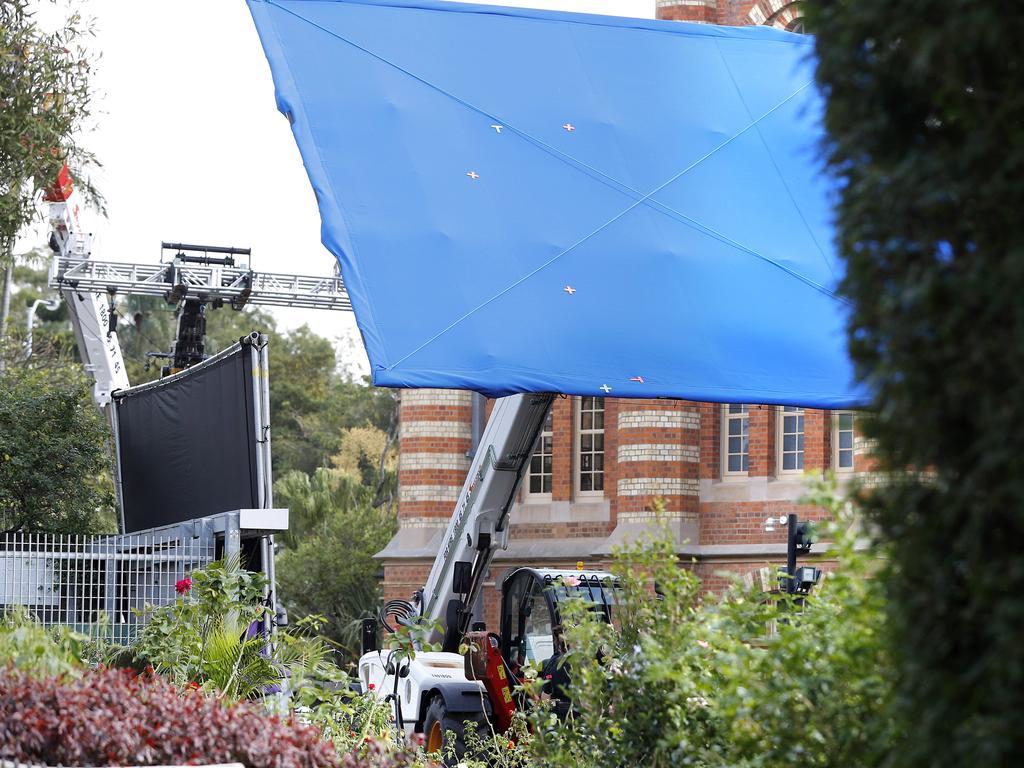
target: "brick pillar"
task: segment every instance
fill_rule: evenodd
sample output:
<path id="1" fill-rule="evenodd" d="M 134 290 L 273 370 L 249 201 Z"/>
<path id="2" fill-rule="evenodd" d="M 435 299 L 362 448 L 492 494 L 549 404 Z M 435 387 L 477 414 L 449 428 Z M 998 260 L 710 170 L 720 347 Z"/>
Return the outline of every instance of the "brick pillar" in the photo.
<path id="1" fill-rule="evenodd" d="M 804 468 L 806 472 L 820 473 L 831 465 L 830 448 L 831 443 L 830 434 L 830 427 L 831 423 L 830 412 L 814 409 L 804 409 Z"/>
<path id="2" fill-rule="evenodd" d="M 701 23 L 716 23 L 718 15 L 717 8 L 717 0 L 657 0 L 657 18 L 666 20 L 685 21 Z"/>
<path id="3" fill-rule="evenodd" d="M 471 431 L 472 394 L 468 392 L 430 389 L 402 390 L 400 396 L 398 499 L 399 532 L 393 543 L 399 543 L 399 552 L 391 551 L 385 564 L 385 598 L 408 598 L 410 592 L 423 585 L 433 559 L 418 556 L 402 561 L 401 544 L 403 540 L 422 542 L 433 532 L 447 525 L 468 471 L 470 460 L 465 456 L 470 447 Z"/>
<path id="4" fill-rule="evenodd" d="M 699 503 L 699 475 L 701 405 L 693 402 L 658 400 L 632 400 L 618 403 L 616 418 L 617 428 L 615 486 L 611 500 L 612 520 L 619 524 L 635 520 L 650 519 L 654 498 L 662 498 L 669 518 L 696 520 Z"/>
<path id="5" fill-rule="evenodd" d="M 876 441 L 863 435 L 862 431 L 863 419 L 868 417 L 859 413 L 854 418 L 854 473 L 870 473 L 878 470 L 878 460 L 873 454 L 876 447 Z"/>
<path id="6" fill-rule="evenodd" d="M 722 416 L 723 408 L 721 404 L 715 403 L 700 403 L 701 418 L 700 427 L 700 450 L 699 477 L 703 480 L 716 480 L 722 478 L 721 442 Z"/>
<path id="7" fill-rule="evenodd" d="M 574 432 L 573 431 L 575 398 L 559 397 L 554 400 L 552 408 L 552 501 L 568 501 L 572 499 L 573 477 Z"/>
<path id="8" fill-rule="evenodd" d="M 748 477 L 772 477 L 775 473 L 775 406 L 751 405 L 749 409 L 749 442 Z"/>

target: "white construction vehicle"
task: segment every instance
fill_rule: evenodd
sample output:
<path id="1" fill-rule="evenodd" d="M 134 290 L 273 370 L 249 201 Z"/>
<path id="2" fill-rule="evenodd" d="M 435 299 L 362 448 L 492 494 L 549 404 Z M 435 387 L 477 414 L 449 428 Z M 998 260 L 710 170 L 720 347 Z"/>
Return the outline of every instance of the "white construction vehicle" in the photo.
<path id="1" fill-rule="evenodd" d="M 503 579 L 499 633 L 490 633 L 473 611 L 495 551 L 507 548 L 510 509 L 555 395 L 522 394 L 500 398 L 495 404 L 426 583 L 411 602 L 390 601 L 377 619 L 367 619 L 363 627 L 363 650 L 358 669 L 362 689 L 392 703 L 396 720 L 407 736 L 422 734 L 429 752 L 444 750 L 446 732 L 455 732 L 454 756 L 462 757 L 465 747 L 462 736 L 465 720 L 483 725 L 486 719 L 499 733 L 508 728 L 517 706 L 513 688 L 526 665 L 540 666 L 557 696 L 558 678 L 566 673 L 557 664 L 561 648 L 559 603 L 568 596 L 580 596 L 593 603 L 610 620 L 615 588 L 611 574 L 595 571 L 518 568 Z M 398 629 L 397 625 L 434 627 L 430 641 L 441 644 L 442 651 L 417 651 L 412 657 L 377 647 L 378 622 L 392 632 Z M 473 649 L 464 656 L 458 650 L 465 640 Z"/>
<path id="2" fill-rule="evenodd" d="M 166 374 L 178 372 L 205 359 L 205 314 L 207 306 L 216 308 L 226 304 L 239 311 L 248 304 L 351 311 L 351 304 L 340 276 L 318 277 L 257 272 L 235 262 L 235 256 L 250 256 L 250 249 L 163 242 L 161 250 L 174 252 L 171 260 L 155 264 L 139 264 L 99 261 L 92 257 L 92 236 L 82 223 L 82 213 L 68 168 L 64 165 L 57 182 L 43 197 L 49 203 L 50 245 L 55 254 L 50 269 L 49 286 L 58 290 L 68 306 L 78 346 L 85 367 L 94 380 L 93 400 L 102 411 L 110 401 L 112 391 L 130 386 L 116 332 L 116 296 L 121 295 L 159 296 L 178 307 L 177 335 L 170 353 L 155 355 L 168 358 L 171 363 L 162 370 Z"/>

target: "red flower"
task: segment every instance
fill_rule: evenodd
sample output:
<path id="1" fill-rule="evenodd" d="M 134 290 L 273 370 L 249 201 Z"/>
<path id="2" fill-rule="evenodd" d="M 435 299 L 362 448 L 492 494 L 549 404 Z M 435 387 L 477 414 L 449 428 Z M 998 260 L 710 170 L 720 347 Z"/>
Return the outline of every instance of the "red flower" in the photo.
<path id="1" fill-rule="evenodd" d="M 373 691 L 375 688 L 376 687 L 374 683 L 369 683 L 368 686 L 368 690 Z"/>
<path id="2" fill-rule="evenodd" d="M 187 684 L 186 688 L 191 691 L 199 690 L 200 685 L 197 681 L 192 681 Z"/>
<path id="3" fill-rule="evenodd" d="M 187 577 L 183 579 L 176 582 L 175 586 L 176 592 L 180 595 L 187 593 L 192 587 L 192 581 L 190 577 Z"/>

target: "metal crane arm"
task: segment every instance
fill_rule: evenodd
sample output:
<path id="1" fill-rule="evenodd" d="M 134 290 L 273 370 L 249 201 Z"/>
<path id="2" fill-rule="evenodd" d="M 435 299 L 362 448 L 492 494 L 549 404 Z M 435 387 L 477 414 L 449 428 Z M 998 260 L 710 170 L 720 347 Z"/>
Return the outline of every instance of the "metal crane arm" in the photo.
<path id="1" fill-rule="evenodd" d="M 445 650 L 454 650 L 469 627 L 472 617 L 471 608 L 481 591 L 488 567 L 496 551 L 507 548 L 509 513 L 517 491 L 554 398 L 552 394 L 517 394 L 496 401 L 479 446 L 421 596 L 421 614 L 427 621 L 443 626 L 443 635 L 433 639 L 442 643 Z"/>

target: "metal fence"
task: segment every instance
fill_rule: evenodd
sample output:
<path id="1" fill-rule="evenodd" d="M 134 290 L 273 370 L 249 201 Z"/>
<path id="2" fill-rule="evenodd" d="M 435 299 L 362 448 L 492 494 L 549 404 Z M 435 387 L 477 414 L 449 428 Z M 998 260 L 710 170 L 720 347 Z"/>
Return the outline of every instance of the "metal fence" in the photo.
<path id="1" fill-rule="evenodd" d="M 20 605 L 47 625 L 66 625 L 91 636 L 124 644 L 132 641 L 145 621 L 144 607 L 164 605 L 176 599 L 175 584 L 191 572 L 215 560 L 216 542 L 214 536 L 193 536 L 181 528 L 152 530 L 133 534 L 98 536 L 0 534 L 0 612 Z"/>

